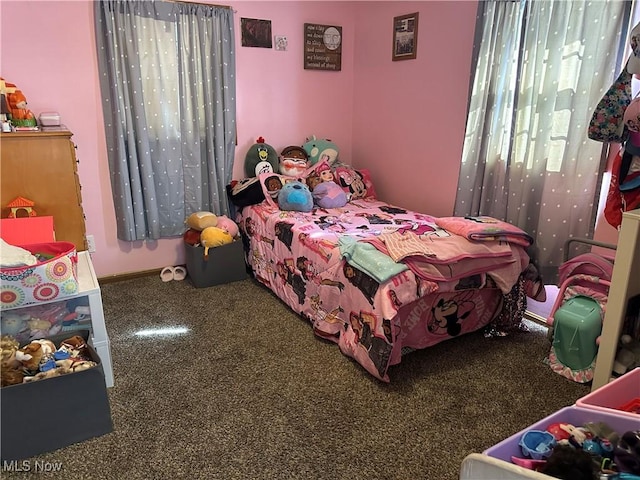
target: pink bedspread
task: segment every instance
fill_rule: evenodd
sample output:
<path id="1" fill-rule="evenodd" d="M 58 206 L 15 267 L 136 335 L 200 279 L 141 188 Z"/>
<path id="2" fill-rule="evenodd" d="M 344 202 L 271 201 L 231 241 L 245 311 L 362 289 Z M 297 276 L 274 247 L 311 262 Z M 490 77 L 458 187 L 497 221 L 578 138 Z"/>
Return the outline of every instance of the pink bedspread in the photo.
<path id="1" fill-rule="evenodd" d="M 528 257 L 520 246 L 496 247 L 495 255 L 489 255 L 484 247 L 478 256 L 462 254 L 464 242 L 471 244 L 466 238 L 456 236 L 452 259 L 442 261 L 443 250 L 439 250 L 441 256 L 416 254 L 401 259 L 409 268 L 382 282 L 347 262 L 340 252 L 340 237 L 345 235 L 374 244 L 384 251 L 384 235 L 404 232 L 419 232 L 418 239 L 435 248 L 429 236 L 452 237 L 450 233 L 438 227 L 434 217 L 409 211 L 372 199 L 351 201 L 343 209 L 315 209 L 309 213 L 282 211 L 263 203 L 244 208 L 237 220 L 249 241 L 248 261 L 258 279 L 295 311 L 301 314 L 311 322 L 316 334 L 337 343 L 343 353 L 355 359 L 371 374 L 384 381 L 390 381 L 387 372 L 389 366 L 400 362 L 403 347 L 424 348 L 450 338 L 476 330 L 490 323 L 502 306 L 503 294 L 517 284 L 519 274 L 528 265 Z M 438 274 L 429 279 L 411 262 L 432 266 Z M 466 262 L 476 267 L 465 270 Z M 459 275 L 451 275 L 447 272 L 466 272 Z"/>

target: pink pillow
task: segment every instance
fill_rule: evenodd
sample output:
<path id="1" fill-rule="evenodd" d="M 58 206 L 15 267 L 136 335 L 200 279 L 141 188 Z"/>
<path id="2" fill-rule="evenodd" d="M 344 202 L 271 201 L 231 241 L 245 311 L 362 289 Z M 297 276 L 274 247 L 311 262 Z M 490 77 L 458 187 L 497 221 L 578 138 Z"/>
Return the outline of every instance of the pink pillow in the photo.
<path id="1" fill-rule="evenodd" d="M 347 193 L 349 200 L 353 200 L 361 198 L 371 198 L 375 199 L 376 195 L 373 183 L 371 179 L 370 172 L 366 169 L 361 169 L 357 170 L 350 166 L 346 165 L 343 165 L 336 168 L 334 172 L 335 180 L 343 189 Z"/>

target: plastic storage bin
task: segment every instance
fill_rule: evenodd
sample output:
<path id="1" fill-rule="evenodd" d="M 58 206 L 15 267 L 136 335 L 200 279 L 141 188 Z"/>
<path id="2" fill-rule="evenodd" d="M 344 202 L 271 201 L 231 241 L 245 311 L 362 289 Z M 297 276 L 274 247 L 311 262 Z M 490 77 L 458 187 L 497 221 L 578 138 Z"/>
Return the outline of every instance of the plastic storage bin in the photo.
<path id="1" fill-rule="evenodd" d="M 461 467 L 459 479 L 462 480 L 518 480 L 522 479 L 537 480 L 553 480 L 553 477 L 531 470 L 527 469 L 499 459 L 476 453 L 472 453 L 464 459 Z"/>
<path id="2" fill-rule="evenodd" d="M 575 426 L 581 426 L 590 422 L 604 422 L 615 431 L 621 435 L 627 431 L 640 429 L 640 417 L 635 418 L 616 413 L 574 406 L 564 408 L 511 436 L 483 452 L 485 455 L 511 463 L 511 456 L 523 457 L 519 442 L 522 436 L 527 431 L 532 430 L 544 430 L 550 425 L 554 423 L 569 423 Z"/>
<path id="3" fill-rule="evenodd" d="M 613 381 L 581 398 L 576 403 L 577 406 L 584 408 L 592 409 L 609 413 L 613 413 L 634 418 L 640 421 L 640 414 L 620 409 L 622 406 L 631 404 L 633 401 L 640 409 L 640 366 Z"/>

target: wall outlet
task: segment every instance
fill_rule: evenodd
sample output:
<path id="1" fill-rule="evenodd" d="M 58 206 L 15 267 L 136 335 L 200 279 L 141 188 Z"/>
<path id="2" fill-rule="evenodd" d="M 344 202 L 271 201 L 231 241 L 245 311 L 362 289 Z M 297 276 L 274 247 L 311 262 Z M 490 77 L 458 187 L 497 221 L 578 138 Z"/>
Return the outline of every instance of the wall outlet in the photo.
<path id="1" fill-rule="evenodd" d="M 95 240 L 93 235 L 87 235 L 86 238 L 88 249 L 88 250 L 90 253 L 94 253 L 96 251 Z"/>

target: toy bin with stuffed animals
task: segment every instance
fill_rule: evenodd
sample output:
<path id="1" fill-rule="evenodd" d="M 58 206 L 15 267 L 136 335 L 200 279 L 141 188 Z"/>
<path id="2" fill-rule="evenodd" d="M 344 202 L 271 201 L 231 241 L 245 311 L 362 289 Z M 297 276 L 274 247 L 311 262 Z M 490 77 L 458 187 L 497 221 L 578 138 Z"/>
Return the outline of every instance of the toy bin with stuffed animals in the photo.
<path id="1" fill-rule="evenodd" d="M 636 419 L 640 419 L 640 366 L 612 381 L 578 400 L 575 405 L 585 408 L 591 409 L 628 416 Z"/>
<path id="2" fill-rule="evenodd" d="M 243 280 L 248 277 L 244 254 L 243 243 L 241 240 L 236 240 L 230 243 L 208 249 L 208 258 L 205 259 L 205 247 L 198 245 L 194 246 L 185 242 L 186 256 L 186 266 L 190 281 L 195 287 L 200 288 L 208 287 Z"/>
<path id="3" fill-rule="evenodd" d="M 620 439 L 625 433 L 640 430 L 640 414 L 637 418 L 621 415 L 617 413 L 584 408 L 573 405 L 563 408 L 484 451 L 484 455 L 512 464 L 517 464 L 526 468 L 533 465 L 538 461 L 543 461 L 548 457 L 556 442 L 551 439 L 555 428 L 567 424 L 580 428 L 589 425 L 599 431 L 597 437 L 610 437 L 615 433 Z M 549 441 L 542 438 L 543 433 L 551 436 Z M 540 477 L 536 476 L 530 478 L 554 478 L 547 475 Z M 533 443 L 526 440 L 538 436 Z"/>
<path id="4" fill-rule="evenodd" d="M 21 460 L 109 433 L 113 430 L 110 407 L 105 383 L 103 367 L 99 356 L 89 343 L 89 330 L 73 332 L 72 336 L 78 335 L 84 339 L 83 352 L 95 365 L 83 370 L 70 372 L 60 375 L 28 382 L 5 386 L 0 389 L 0 417 L 2 426 L 0 437 L 0 458 L 2 462 Z M 69 334 L 48 337 L 56 347 L 69 338 Z M 15 412 L 26 412 L 21 415 Z"/>

